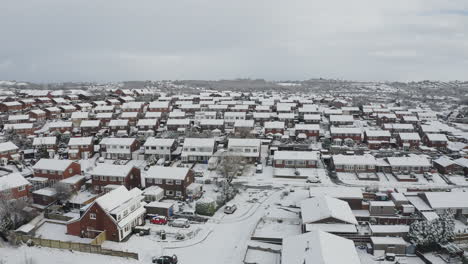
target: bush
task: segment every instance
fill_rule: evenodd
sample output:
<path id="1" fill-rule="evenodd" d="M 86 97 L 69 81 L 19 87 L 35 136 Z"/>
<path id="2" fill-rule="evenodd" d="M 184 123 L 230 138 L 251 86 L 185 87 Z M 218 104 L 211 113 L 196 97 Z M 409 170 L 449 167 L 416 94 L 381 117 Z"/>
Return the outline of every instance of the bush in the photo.
<path id="1" fill-rule="evenodd" d="M 205 198 L 196 202 L 195 212 L 198 214 L 208 216 L 213 216 L 216 211 L 216 202 L 213 200 L 209 198 Z"/>

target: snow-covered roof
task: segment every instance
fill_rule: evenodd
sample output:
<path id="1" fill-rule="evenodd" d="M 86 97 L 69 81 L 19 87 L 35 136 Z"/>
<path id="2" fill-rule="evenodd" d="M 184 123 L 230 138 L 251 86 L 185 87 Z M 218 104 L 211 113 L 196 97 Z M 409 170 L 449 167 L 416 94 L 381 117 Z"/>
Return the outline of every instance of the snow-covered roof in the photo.
<path id="1" fill-rule="evenodd" d="M 447 142 L 448 140 L 447 136 L 444 134 L 426 134 L 427 137 L 429 141 L 436 141 Z"/>
<path id="2" fill-rule="evenodd" d="M 305 224 L 312 223 L 331 218 L 344 222 L 351 224 L 358 224 L 358 223 L 348 203 L 344 201 L 328 196 L 321 195 L 311 198 L 302 201 L 300 205 L 301 209 L 302 221 Z"/>
<path id="3" fill-rule="evenodd" d="M 320 131 L 320 126 L 317 124 L 296 124 L 295 127 L 296 130 L 303 130 L 316 131 Z"/>
<path id="4" fill-rule="evenodd" d="M 187 175 L 188 174 L 190 169 L 187 168 L 173 167 L 153 166 L 148 169 L 148 170 L 146 174 L 146 178 L 157 179 L 167 179 L 180 180 L 184 180 Z"/>
<path id="5" fill-rule="evenodd" d="M 89 114 L 89 112 L 73 112 L 71 116 L 71 119 L 84 119 L 88 118 Z"/>
<path id="6" fill-rule="evenodd" d="M 343 238 L 323 231 L 315 230 L 304 234 L 283 238 L 281 259 L 281 263 L 294 264 L 314 263 L 315 264 L 362 264 L 358 255 L 353 241 L 345 238 Z"/>
<path id="7" fill-rule="evenodd" d="M 55 121 L 57 122 L 52 122 L 48 124 L 49 128 L 59 128 L 68 127 L 72 127 L 72 122 L 66 121 Z"/>
<path id="8" fill-rule="evenodd" d="M 0 177 L 0 192 L 14 188 L 16 188 L 22 186 L 29 185 L 30 183 L 19 173 L 11 173 L 4 176 Z"/>
<path id="9" fill-rule="evenodd" d="M 255 121 L 253 120 L 236 120 L 234 124 L 234 127 L 254 127 L 254 125 Z"/>
<path id="10" fill-rule="evenodd" d="M 351 115 L 331 115 L 330 118 L 330 122 L 352 122 L 354 121 L 354 117 Z"/>
<path id="11" fill-rule="evenodd" d="M 424 194 L 429 205 L 434 209 L 446 209 L 450 208 L 455 209 L 468 209 L 468 192 L 425 192 Z"/>
<path id="12" fill-rule="evenodd" d="M 361 134 L 361 129 L 356 127 L 330 127 L 330 130 L 331 134 Z"/>
<path id="13" fill-rule="evenodd" d="M 114 120 L 110 120 L 108 125 L 109 127 L 118 126 L 128 126 L 129 120 L 127 119 L 112 119 Z"/>
<path id="14" fill-rule="evenodd" d="M 103 145 L 114 145 L 129 146 L 133 144 L 136 139 L 134 138 L 112 138 L 108 137 L 101 140 L 100 144 Z"/>
<path id="15" fill-rule="evenodd" d="M 105 176 L 122 177 L 126 177 L 130 172 L 133 168 L 133 166 L 131 165 L 119 165 L 100 163 L 102 164 L 99 164 L 90 171 L 90 174 L 94 176 Z"/>
<path id="16" fill-rule="evenodd" d="M 173 145 L 175 140 L 176 139 L 166 138 L 161 138 L 149 137 L 144 144 L 144 146 L 162 146 L 169 147 Z"/>
<path id="17" fill-rule="evenodd" d="M 100 123 L 100 120 L 83 120 L 80 125 L 80 127 L 99 127 Z"/>
<path id="18" fill-rule="evenodd" d="M 318 160 L 317 152 L 315 151 L 276 151 L 274 155 L 274 159 L 277 160 Z"/>
<path id="19" fill-rule="evenodd" d="M 334 155 L 332 156 L 333 160 L 334 165 L 376 165 L 377 163 L 375 157 L 369 154 L 359 155 L 344 155 L 340 154 L 338 155 Z"/>
<path id="20" fill-rule="evenodd" d="M 215 139 L 213 138 L 186 138 L 183 145 L 185 147 L 213 147 L 215 143 Z"/>
<path id="21" fill-rule="evenodd" d="M 49 145 L 53 145 L 56 144 L 57 140 L 55 136 L 50 136 L 52 137 L 37 137 L 33 139 L 33 146 Z"/>
<path id="22" fill-rule="evenodd" d="M 255 139 L 237 138 L 230 138 L 228 141 L 228 148 L 231 147 L 260 147 L 261 143 L 261 140 L 259 139 Z"/>
<path id="23" fill-rule="evenodd" d="M 56 195 L 57 193 L 55 189 L 51 187 L 45 187 L 47 188 L 40 189 L 33 192 L 33 194 L 45 196 L 52 197 Z"/>
<path id="24" fill-rule="evenodd" d="M 18 150 L 18 147 L 13 143 L 9 141 L 7 142 L 0 143 L 0 152 L 4 152 Z"/>
<path id="25" fill-rule="evenodd" d="M 368 137 L 391 137 L 391 135 L 389 131 L 387 130 L 366 130 L 365 132 Z"/>
<path id="26" fill-rule="evenodd" d="M 373 245 L 402 245 L 406 246 L 408 244 L 403 238 L 399 237 L 372 237 L 370 238 Z"/>
<path id="27" fill-rule="evenodd" d="M 137 126 L 155 126 L 157 124 L 158 120 L 159 119 L 139 119 L 137 123 Z"/>
<path id="28" fill-rule="evenodd" d="M 413 140 L 417 141 L 421 140 L 419 134 L 417 133 L 399 133 L 399 136 L 401 140 Z"/>
<path id="29" fill-rule="evenodd" d="M 135 188 L 129 191 L 125 186 L 121 186 L 117 188 L 96 199 L 96 201 L 102 209 L 109 213 L 118 208 L 126 202 L 133 199 L 141 197 L 142 191 L 137 188 Z"/>
<path id="30" fill-rule="evenodd" d="M 373 234 L 376 233 L 382 234 L 386 233 L 390 234 L 401 233 L 405 233 L 409 232 L 409 225 L 369 225 L 369 227 L 371 231 Z"/>
<path id="31" fill-rule="evenodd" d="M 426 157 L 421 155 L 422 156 L 412 155 L 414 156 L 402 157 L 388 157 L 387 160 L 390 166 L 395 167 L 407 166 L 414 167 L 429 167 L 432 165 Z"/>
<path id="32" fill-rule="evenodd" d="M 68 145 L 70 146 L 81 145 L 91 145 L 93 141 L 93 137 L 73 137 L 75 138 L 70 138 Z"/>
<path id="33" fill-rule="evenodd" d="M 341 186 L 339 187 L 313 187 L 309 188 L 309 196 L 312 197 L 324 195 L 339 199 L 363 199 L 362 189 L 355 187 L 347 187 Z"/>
<path id="34" fill-rule="evenodd" d="M 447 167 L 454 164 L 458 164 L 456 162 L 445 156 L 442 156 L 437 159 L 433 161 L 433 162 L 438 164 L 444 167 Z"/>
<path id="35" fill-rule="evenodd" d="M 285 123 L 281 121 L 268 121 L 270 122 L 265 122 L 264 127 L 266 129 L 284 129 L 285 125 Z"/>
<path id="36" fill-rule="evenodd" d="M 33 169 L 42 170 L 62 171 L 65 171 L 73 162 L 70 160 L 47 159 L 43 158 L 38 161 L 33 167 Z"/>

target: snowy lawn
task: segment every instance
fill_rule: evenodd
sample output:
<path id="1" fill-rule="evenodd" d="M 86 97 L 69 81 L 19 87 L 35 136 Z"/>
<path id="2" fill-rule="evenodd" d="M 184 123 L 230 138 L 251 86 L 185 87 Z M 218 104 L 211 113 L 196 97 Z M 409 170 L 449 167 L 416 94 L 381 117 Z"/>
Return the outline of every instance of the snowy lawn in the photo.
<path id="1" fill-rule="evenodd" d="M 84 243 L 89 243 L 93 240 L 92 239 L 86 238 L 81 238 L 77 236 L 68 235 L 66 234 L 67 230 L 66 225 L 64 224 L 60 224 L 45 222 L 35 231 L 35 236 L 38 237 L 45 239 L 50 239 L 55 240 L 75 242 Z"/>

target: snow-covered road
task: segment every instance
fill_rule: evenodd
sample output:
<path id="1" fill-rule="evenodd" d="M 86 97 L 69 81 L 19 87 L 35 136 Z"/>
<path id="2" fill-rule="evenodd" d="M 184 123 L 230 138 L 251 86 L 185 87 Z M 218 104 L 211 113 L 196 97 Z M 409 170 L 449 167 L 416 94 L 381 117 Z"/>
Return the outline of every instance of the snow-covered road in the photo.
<path id="1" fill-rule="evenodd" d="M 264 214 L 266 208 L 279 199 L 280 192 L 275 192 L 265 200 L 257 205 L 252 207 L 247 214 L 243 214 L 238 217 L 228 218 L 223 219 L 219 224 L 213 226 L 211 234 L 204 240 L 192 246 L 175 249 L 168 249 L 164 250 L 163 254 L 168 255 L 177 254 L 180 263 L 203 263 L 208 264 L 227 263 L 242 263 L 243 258 L 246 251 L 248 241 L 258 221 Z"/>

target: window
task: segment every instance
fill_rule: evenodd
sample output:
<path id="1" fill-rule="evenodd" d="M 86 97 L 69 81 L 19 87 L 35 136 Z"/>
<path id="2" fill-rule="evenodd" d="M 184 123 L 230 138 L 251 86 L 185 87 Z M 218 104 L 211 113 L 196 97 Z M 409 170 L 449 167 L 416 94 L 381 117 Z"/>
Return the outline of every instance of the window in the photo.
<path id="1" fill-rule="evenodd" d="M 182 196 L 182 192 L 180 191 L 176 191 L 176 196 Z"/>
<path id="2" fill-rule="evenodd" d="M 90 219 L 96 219 L 96 214 L 94 213 L 90 213 Z"/>
<path id="3" fill-rule="evenodd" d="M 166 184 L 169 185 L 173 185 L 173 180 L 166 180 Z"/>
<path id="4" fill-rule="evenodd" d="M 25 186 L 20 186 L 19 188 L 18 186 L 18 191 L 24 191 L 25 190 Z"/>
<path id="5" fill-rule="evenodd" d="M 177 185 L 181 185 L 182 183 L 182 181 L 180 180 L 176 180 L 175 183 Z"/>
<path id="6" fill-rule="evenodd" d="M 71 168 L 68 170 L 70 175 L 71 174 L 73 173 L 73 169 Z"/>
<path id="7" fill-rule="evenodd" d="M 166 193 L 166 195 L 171 196 L 175 195 L 173 194 L 175 193 L 171 190 L 167 190 Z"/>

